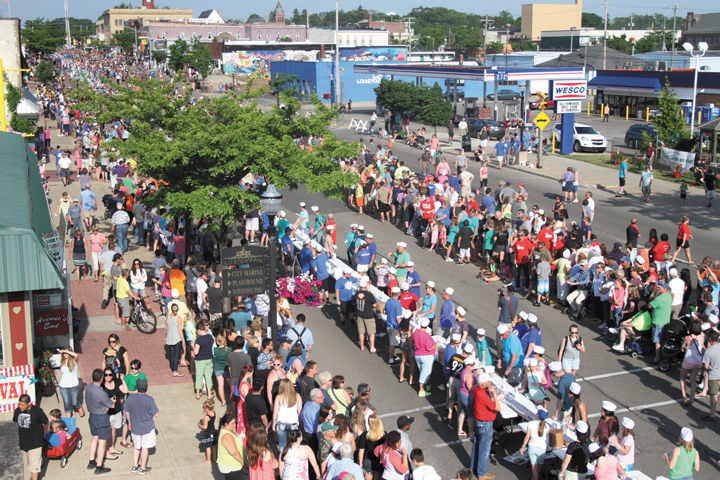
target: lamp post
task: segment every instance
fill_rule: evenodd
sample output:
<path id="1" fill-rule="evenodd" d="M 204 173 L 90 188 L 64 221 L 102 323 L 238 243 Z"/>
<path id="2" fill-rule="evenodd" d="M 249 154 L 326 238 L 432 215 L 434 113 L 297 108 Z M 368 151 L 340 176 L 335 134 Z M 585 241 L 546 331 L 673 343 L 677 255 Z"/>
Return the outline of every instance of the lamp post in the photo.
<path id="1" fill-rule="evenodd" d="M 691 119 L 691 139 L 694 132 L 694 126 L 696 102 L 699 63 L 699 58 L 705 55 L 708 49 L 708 44 L 705 42 L 698 42 L 698 54 L 693 55 L 694 46 L 688 42 L 683 43 L 683 49 L 687 51 L 695 60 L 693 89 Z"/>
<path id="2" fill-rule="evenodd" d="M 277 308 L 275 295 L 275 291 L 277 268 L 277 234 L 275 228 L 275 218 L 280 209 L 283 196 L 275 187 L 274 184 L 269 184 L 266 189 L 260 197 L 260 203 L 264 212 L 268 215 L 269 221 L 269 229 L 268 233 L 269 237 L 268 248 L 269 250 L 270 276 L 269 280 L 270 286 L 268 294 L 269 298 L 269 305 L 268 322 L 271 332 L 271 339 L 273 343 L 277 341 Z"/>
<path id="3" fill-rule="evenodd" d="M 335 17 L 335 62 L 334 71 L 335 83 L 334 88 L 335 102 L 338 107 L 341 101 L 340 94 L 340 68 L 339 61 L 340 63 L 339 50 L 339 0 L 336 0 Z"/>

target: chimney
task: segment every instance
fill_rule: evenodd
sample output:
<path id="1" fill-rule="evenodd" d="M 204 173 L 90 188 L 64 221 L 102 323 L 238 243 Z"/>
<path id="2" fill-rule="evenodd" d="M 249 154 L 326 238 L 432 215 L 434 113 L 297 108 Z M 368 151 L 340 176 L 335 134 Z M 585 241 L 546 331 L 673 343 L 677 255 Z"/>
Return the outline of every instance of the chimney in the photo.
<path id="1" fill-rule="evenodd" d="M 369 12 L 368 15 L 368 28 L 372 28 L 372 13 Z"/>

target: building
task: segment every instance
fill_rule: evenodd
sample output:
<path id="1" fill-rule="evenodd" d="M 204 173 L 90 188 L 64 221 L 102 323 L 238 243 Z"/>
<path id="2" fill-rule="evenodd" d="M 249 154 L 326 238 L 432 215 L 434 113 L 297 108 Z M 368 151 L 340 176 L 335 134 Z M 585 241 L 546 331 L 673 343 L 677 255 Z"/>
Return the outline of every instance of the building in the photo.
<path id="1" fill-rule="evenodd" d="M 680 47 L 674 54 L 669 51 L 660 51 L 637 54 L 636 57 L 641 59 L 645 62 L 647 70 L 695 69 L 696 59 Z M 720 72 L 720 51 L 709 51 L 703 56 L 697 59 L 697 65 L 700 71 Z"/>
<path id="2" fill-rule="evenodd" d="M 390 32 L 387 30 L 366 28 L 350 27 L 344 27 L 338 30 L 338 43 L 340 47 L 377 46 L 385 46 L 390 45 Z M 335 45 L 335 30 L 324 28 L 309 28 L 307 35 L 308 42 Z"/>
<path id="3" fill-rule="evenodd" d="M 560 55 L 556 58 L 539 64 L 538 66 L 545 67 L 568 67 L 573 66 L 582 67 L 588 71 L 592 72 L 598 70 L 609 69 L 626 70 L 630 69 L 641 70 L 645 67 L 645 61 L 636 56 L 631 56 L 611 48 L 604 48 L 603 46 L 592 45 L 579 48 L 571 53 Z M 593 78 L 594 74 L 590 74 L 588 78 Z"/>
<path id="4" fill-rule="evenodd" d="M 23 68 L 24 59 L 22 54 L 21 43 L 21 33 L 20 20 L 16 18 L 7 19 L 7 18 L 0 19 L 0 57 L 3 63 L 4 73 L 10 83 L 17 88 L 21 87 L 22 83 L 22 75 L 19 69 Z"/>
<path id="5" fill-rule="evenodd" d="M 357 26 L 361 28 L 377 29 L 382 30 L 386 30 L 390 33 L 390 38 L 400 43 L 406 43 L 412 41 L 414 38 L 414 33 L 410 19 L 407 19 L 399 21 L 373 20 L 372 14 L 368 12 L 368 19 L 358 22 Z"/>
<path id="6" fill-rule="evenodd" d="M 147 22 L 163 20 L 170 21 L 189 21 L 193 18 L 193 13 L 191 9 L 158 9 L 154 7 L 154 0 L 143 0 L 143 7 L 126 9 L 124 8 L 112 8 L 104 11 L 101 15 L 96 23 L 96 32 L 98 40 L 108 42 L 115 33 L 123 30 L 131 24 L 137 28 L 145 26 Z"/>
<path id="7" fill-rule="evenodd" d="M 508 44 L 513 39 L 522 37 L 521 27 L 513 26 L 507 27 L 496 27 L 490 28 L 485 31 L 485 44 L 496 42 L 504 44 Z"/>
<path id="8" fill-rule="evenodd" d="M 547 4 L 535 3 L 522 5 L 521 36 L 532 41 L 537 41 L 541 39 L 541 35 L 543 31 L 574 28 L 580 29 L 582 25 L 582 0 L 574 0 L 574 3 L 559 3 Z"/>
<path id="9" fill-rule="evenodd" d="M 146 24 L 146 29 L 151 50 L 165 50 L 177 40 L 181 39 L 189 42 L 197 38 L 201 42 L 211 42 L 215 39 L 226 35 L 233 39 L 246 39 L 246 25 L 242 24 L 216 23 L 173 22 L 163 21 L 151 21 Z"/>
<path id="10" fill-rule="evenodd" d="M 590 28 L 572 28 L 564 30 L 549 30 L 541 32 L 540 47 L 543 50 L 572 50 L 589 45 L 603 45 L 605 30 Z M 624 36 L 628 41 L 638 41 L 654 31 L 652 30 L 607 30 L 608 38 L 620 38 Z M 681 30 L 676 30 L 676 41 L 679 41 L 681 36 Z M 669 50 L 671 45 L 666 45 Z"/>
<path id="11" fill-rule="evenodd" d="M 219 11 L 213 9 L 209 10 L 202 11 L 198 17 L 190 19 L 190 22 L 196 23 L 213 24 L 220 24 L 225 23 Z"/>
<path id="12" fill-rule="evenodd" d="M 690 42 L 696 46 L 700 42 L 704 42 L 708 43 L 710 50 L 720 50 L 720 13 L 710 13 L 698 15 L 693 12 L 688 12 L 685 23 L 685 30 L 683 34 L 683 42 Z"/>

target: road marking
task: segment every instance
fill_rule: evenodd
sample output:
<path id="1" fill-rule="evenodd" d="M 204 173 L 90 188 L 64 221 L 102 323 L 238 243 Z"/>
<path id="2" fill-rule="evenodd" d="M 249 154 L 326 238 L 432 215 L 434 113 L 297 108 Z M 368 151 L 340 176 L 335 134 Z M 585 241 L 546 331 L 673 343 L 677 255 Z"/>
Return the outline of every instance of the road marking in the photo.
<path id="1" fill-rule="evenodd" d="M 616 414 L 637 411 L 646 409 L 659 407 L 671 405 L 681 402 L 682 398 L 678 399 L 670 400 L 665 401 L 642 405 L 619 409 L 615 411 Z M 588 418 L 593 418 L 600 417 L 601 413 L 588 414 Z"/>
<path id="2" fill-rule="evenodd" d="M 648 366 L 644 367 L 640 367 L 622 371 L 596 375 L 587 377 L 582 377 L 576 380 L 578 382 L 589 381 L 617 376 L 640 372 L 645 371 L 656 370 L 656 366 Z"/>
<path id="3" fill-rule="evenodd" d="M 378 416 L 378 418 L 384 418 L 397 416 L 411 414 L 409 413 L 414 413 L 427 410 L 434 409 L 445 406 L 445 403 L 429 405 L 423 407 L 419 407 L 412 409 L 401 411 L 391 412 L 383 414 Z"/>

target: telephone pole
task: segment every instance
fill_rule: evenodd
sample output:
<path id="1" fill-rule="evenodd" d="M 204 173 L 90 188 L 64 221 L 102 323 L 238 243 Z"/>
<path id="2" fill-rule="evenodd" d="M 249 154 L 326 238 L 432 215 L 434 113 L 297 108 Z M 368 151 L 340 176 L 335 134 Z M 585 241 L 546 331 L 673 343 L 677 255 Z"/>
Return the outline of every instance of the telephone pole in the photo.
<path id="1" fill-rule="evenodd" d="M 608 0 L 604 0 L 604 26 L 603 49 L 603 69 L 606 69 L 607 47 L 607 40 L 608 36 L 607 32 L 608 16 Z"/>
<path id="2" fill-rule="evenodd" d="M 679 6 L 675 5 L 672 7 L 673 11 L 673 28 L 671 34 L 672 49 L 670 70 L 672 71 L 674 66 L 674 58 L 676 50 L 675 44 L 676 24 L 676 12 L 678 7 Z"/>
<path id="3" fill-rule="evenodd" d="M 72 47 L 72 42 L 70 29 L 68 9 L 68 0 L 64 0 L 64 10 L 66 37 L 66 45 L 67 49 Z"/>

